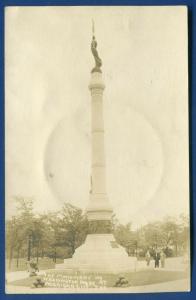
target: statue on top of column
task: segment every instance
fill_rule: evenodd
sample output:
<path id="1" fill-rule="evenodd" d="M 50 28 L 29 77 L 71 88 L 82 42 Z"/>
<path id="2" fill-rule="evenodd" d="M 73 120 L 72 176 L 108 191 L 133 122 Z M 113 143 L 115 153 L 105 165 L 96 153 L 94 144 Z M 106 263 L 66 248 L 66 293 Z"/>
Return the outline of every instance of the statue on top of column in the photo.
<path id="1" fill-rule="evenodd" d="M 101 72 L 102 61 L 99 56 L 98 54 L 97 47 L 97 42 L 94 35 L 94 21 L 93 23 L 93 33 L 91 45 L 91 50 L 95 60 L 95 66 L 92 70 L 91 72 L 93 73 L 94 72 Z"/>

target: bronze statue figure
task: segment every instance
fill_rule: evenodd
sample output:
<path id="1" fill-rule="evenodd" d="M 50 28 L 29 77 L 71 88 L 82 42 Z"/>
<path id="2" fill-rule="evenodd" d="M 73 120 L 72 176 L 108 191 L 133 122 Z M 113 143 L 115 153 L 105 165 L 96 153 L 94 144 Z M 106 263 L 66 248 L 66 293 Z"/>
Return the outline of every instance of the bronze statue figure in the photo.
<path id="1" fill-rule="evenodd" d="M 93 73 L 94 72 L 101 72 L 101 69 L 100 69 L 102 65 L 102 62 L 98 54 L 97 47 L 97 42 L 94 35 L 93 34 L 91 45 L 91 50 L 95 60 L 95 66 L 92 70 L 91 72 Z"/>

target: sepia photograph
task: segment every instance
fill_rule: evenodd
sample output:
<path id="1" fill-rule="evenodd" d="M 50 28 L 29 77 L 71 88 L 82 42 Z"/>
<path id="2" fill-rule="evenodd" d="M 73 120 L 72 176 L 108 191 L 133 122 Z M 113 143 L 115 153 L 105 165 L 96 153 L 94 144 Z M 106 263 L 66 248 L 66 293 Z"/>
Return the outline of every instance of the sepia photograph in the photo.
<path id="1" fill-rule="evenodd" d="M 11 6 L 5 8 L 5 238 L 5 290 L 7 294 L 126 293 L 190 292 L 190 225 L 189 202 L 189 128 L 188 99 L 188 24 L 187 6 Z"/>

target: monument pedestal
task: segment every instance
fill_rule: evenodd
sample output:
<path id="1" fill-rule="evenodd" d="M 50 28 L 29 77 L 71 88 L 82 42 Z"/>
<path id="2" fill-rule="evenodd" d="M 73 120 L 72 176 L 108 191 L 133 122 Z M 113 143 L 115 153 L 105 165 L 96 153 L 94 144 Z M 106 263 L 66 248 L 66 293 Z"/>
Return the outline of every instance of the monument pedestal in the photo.
<path id="1" fill-rule="evenodd" d="M 55 269 L 64 270 L 72 270 L 91 273 L 117 273 L 135 271 L 136 269 L 136 257 L 129 257 L 126 252 L 125 249 L 116 242 L 112 234 L 88 234 L 85 243 L 75 250 L 74 256 L 70 259 L 65 259 L 63 264 L 57 264 Z"/>

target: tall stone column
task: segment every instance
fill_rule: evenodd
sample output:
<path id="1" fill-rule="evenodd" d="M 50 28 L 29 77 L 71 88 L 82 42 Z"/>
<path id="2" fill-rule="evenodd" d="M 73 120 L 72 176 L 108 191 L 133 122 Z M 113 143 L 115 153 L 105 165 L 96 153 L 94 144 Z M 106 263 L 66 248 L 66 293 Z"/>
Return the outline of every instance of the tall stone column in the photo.
<path id="1" fill-rule="evenodd" d="M 91 164 L 91 187 L 89 203 L 87 207 L 87 216 L 90 224 L 89 228 L 91 233 L 109 233 L 112 213 L 112 208 L 109 202 L 106 191 L 105 159 L 104 142 L 104 130 L 103 107 L 103 93 L 105 86 L 102 79 L 102 72 L 96 69 L 92 71 L 91 76 L 91 80 L 89 86 L 91 93 L 91 121 L 92 141 Z"/>

